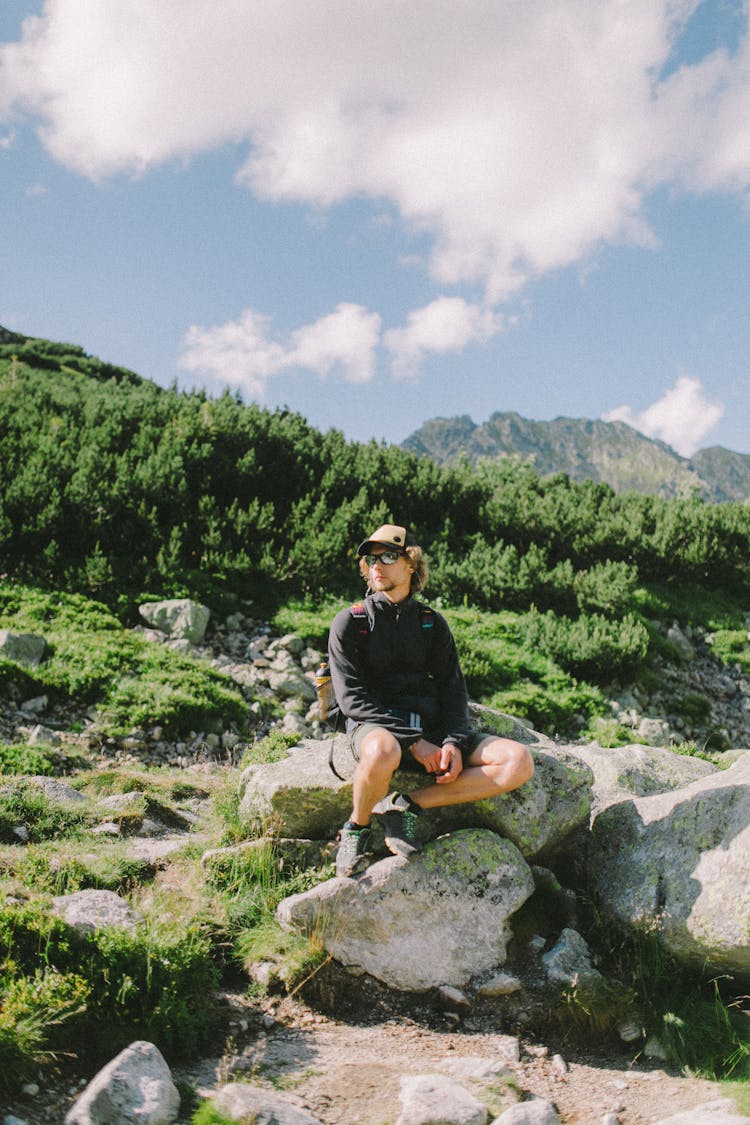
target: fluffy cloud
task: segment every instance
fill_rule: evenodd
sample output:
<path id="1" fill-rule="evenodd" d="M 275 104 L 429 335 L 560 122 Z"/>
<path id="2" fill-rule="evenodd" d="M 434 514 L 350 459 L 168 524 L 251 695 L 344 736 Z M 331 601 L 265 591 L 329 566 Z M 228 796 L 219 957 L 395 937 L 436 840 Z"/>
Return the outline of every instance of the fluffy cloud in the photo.
<path id="1" fill-rule="evenodd" d="M 641 209 L 645 192 L 665 182 L 694 190 L 747 190 L 750 180 L 750 48 L 745 40 L 733 57 L 721 50 L 691 65 L 673 67 L 673 50 L 698 0 L 564 0 L 553 3 L 434 0 L 393 0 L 353 5 L 350 0 L 286 0 L 278 5 L 244 0 L 47 0 L 40 16 L 25 20 L 21 41 L 0 47 L 0 118 L 36 117 L 43 142 L 58 161 L 94 179 L 124 172 L 141 173 L 162 161 L 187 158 L 231 142 L 248 146 L 237 179 L 261 198 L 328 206 L 352 196 L 390 202 L 409 231 L 429 236 L 431 275 L 442 285 L 481 285 L 488 303 L 499 303 L 532 278 L 582 258 L 603 241 L 649 241 Z"/>
<path id="2" fill-rule="evenodd" d="M 185 335 L 178 363 L 181 369 L 209 376 L 221 384 L 239 388 L 253 396 L 263 397 L 269 379 L 291 369 L 302 368 L 325 376 L 334 368 L 339 369 L 347 380 L 357 383 L 367 382 L 374 373 L 374 356 L 380 333 L 380 317 L 359 306 L 342 302 L 331 314 L 293 332 L 285 343 L 269 339 L 270 319 L 250 308 L 236 321 L 210 327 L 192 326 Z"/>
<path id="3" fill-rule="evenodd" d="M 392 370 L 396 376 L 409 378 L 415 376 L 424 356 L 429 353 L 438 354 L 461 351 L 471 342 L 484 343 L 500 331 L 503 325 L 502 318 L 494 311 L 466 302 L 463 298 L 451 297 L 441 297 L 424 307 L 411 312 L 405 327 L 391 330 L 385 333 L 383 342 L 392 355 Z"/>
<path id="4" fill-rule="evenodd" d="M 636 414 L 631 407 L 623 405 L 602 416 L 605 421 L 623 421 L 650 437 L 663 440 L 684 456 L 689 457 L 702 445 L 705 437 L 719 422 L 724 412 L 724 404 L 710 401 L 705 395 L 700 381 L 695 377 L 684 375 L 678 378 L 674 386 L 640 414 Z"/>

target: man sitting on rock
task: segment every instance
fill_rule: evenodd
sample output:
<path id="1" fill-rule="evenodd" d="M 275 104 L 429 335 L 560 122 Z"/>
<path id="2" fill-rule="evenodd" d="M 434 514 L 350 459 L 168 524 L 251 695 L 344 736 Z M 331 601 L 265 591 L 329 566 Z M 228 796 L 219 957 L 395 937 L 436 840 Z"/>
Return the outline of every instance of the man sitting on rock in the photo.
<path id="1" fill-rule="evenodd" d="M 345 718 L 355 762 L 352 814 L 342 828 L 336 863 L 337 875 L 349 876 L 363 869 L 368 859 L 373 812 L 383 821 L 386 844 L 392 853 L 408 857 L 419 850 L 417 820 L 423 809 L 474 801 L 514 790 L 530 779 L 534 768 L 529 748 L 513 740 L 471 730 L 466 689 L 451 631 L 444 617 L 412 596 L 427 583 L 427 561 L 422 551 L 405 527 L 387 524 L 377 529 L 358 549 L 360 571 L 369 586 L 364 603 L 340 611 L 332 622 L 329 639 L 329 660 L 336 702 Z M 389 792 L 392 775 L 397 769 L 417 771 L 416 787 L 405 793 Z M 425 772 L 435 783 L 426 784 Z"/>

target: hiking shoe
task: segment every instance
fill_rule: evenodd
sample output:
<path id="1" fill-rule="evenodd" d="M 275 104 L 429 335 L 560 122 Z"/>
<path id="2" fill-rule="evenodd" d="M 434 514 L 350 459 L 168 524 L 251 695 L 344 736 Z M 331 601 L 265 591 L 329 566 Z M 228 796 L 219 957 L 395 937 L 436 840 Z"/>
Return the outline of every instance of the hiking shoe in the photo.
<path id="1" fill-rule="evenodd" d="M 418 837 L 419 812 L 415 811 L 418 807 L 406 797 L 397 793 L 392 793 L 378 804 L 374 811 L 381 821 L 384 828 L 386 845 L 393 854 L 408 857 L 421 851 L 422 847 Z"/>
<path id="2" fill-rule="evenodd" d="M 342 877 L 348 877 L 364 869 L 369 855 L 369 849 L 371 838 L 371 826 L 353 827 L 348 821 L 343 827 L 340 834 L 340 840 L 336 856 L 336 875 Z"/>

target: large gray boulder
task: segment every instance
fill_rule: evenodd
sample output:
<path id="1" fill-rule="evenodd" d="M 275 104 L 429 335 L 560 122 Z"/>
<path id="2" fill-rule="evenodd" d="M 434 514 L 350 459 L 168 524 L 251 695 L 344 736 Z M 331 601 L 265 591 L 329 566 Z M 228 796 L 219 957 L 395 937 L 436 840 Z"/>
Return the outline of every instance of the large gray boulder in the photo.
<path id="1" fill-rule="evenodd" d="M 575 830 L 589 823 L 592 800 L 593 775 L 591 769 L 565 747 L 549 743 L 531 747 L 535 769 L 533 778 L 517 790 L 489 799 L 427 811 L 422 818 L 423 830 L 429 835 L 469 827 L 485 827 L 513 841 L 527 860 L 547 859 L 561 849 Z"/>
<path id="2" fill-rule="evenodd" d="M 516 846 L 491 832 L 479 829 L 462 831 L 428 843 L 423 852 L 407 860 L 396 856 L 375 863 L 359 878 L 329 880 L 311 890 L 285 899 L 276 910 L 281 926 L 314 935 L 337 961 L 370 975 L 399 990 L 417 992 L 445 985 L 463 987 L 475 976 L 484 974 L 505 963 L 509 917 L 533 894 L 534 882 L 531 871 Z"/>
<path id="3" fill-rule="evenodd" d="M 199 644 L 203 639 L 210 615 L 210 609 L 189 599 L 171 599 L 162 601 L 141 604 L 138 608 L 141 616 L 151 627 L 174 639 L 183 639 L 192 644 Z"/>
<path id="4" fill-rule="evenodd" d="M 66 807 L 88 805 L 88 799 L 66 782 L 53 777 L 33 775 L 35 776 L 20 776 L 1 788 L 1 793 L 20 792 L 25 788 L 31 786 L 40 791 L 51 804 Z"/>
<path id="5" fill-rule="evenodd" d="M 146 1041 L 136 1041 L 118 1055 L 94 1077 L 66 1115 L 64 1125 L 169 1125 L 177 1119 L 180 1106 L 180 1097 L 166 1062 L 156 1046 Z"/>
<path id="6" fill-rule="evenodd" d="M 0 658 L 32 668 L 38 667 L 44 658 L 47 648 L 47 641 L 42 635 L 23 633 L 15 633 L 6 629 L 0 629 Z"/>
<path id="7" fill-rule="evenodd" d="M 242 773 L 239 783 L 240 800 L 238 814 L 243 825 L 253 831 L 271 831 L 281 837 L 319 839 L 330 839 L 335 836 L 351 810 L 351 784 L 336 777 L 329 765 L 330 739 L 318 741 L 307 740 L 289 750 L 289 754 L 278 762 L 249 766 Z"/>
<path id="8" fill-rule="evenodd" d="M 113 927 L 133 931 L 142 920 L 133 910 L 126 901 L 114 892 L 89 888 L 66 895 L 57 896 L 52 899 L 52 913 L 62 918 L 65 923 L 81 933 L 89 933 L 105 928 Z"/>
<path id="9" fill-rule="evenodd" d="M 596 816 L 604 808 L 628 798 L 647 796 L 680 788 L 717 771 L 718 767 L 710 762 L 661 747 L 635 744 L 612 748 L 603 748 L 594 742 L 583 745 L 567 747 L 570 753 L 588 765 L 593 773 L 593 793 L 592 816 Z"/>
<path id="10" fill-rule="evenodd" d="M 535 776 L 517 791 L 482 801 L 427 811 L 420 820 L 424 839 L 471 826 L 487 828 L 513 841 L 528 860 L 558 851 L 574 830 L 589 823 L 593 775 L 589 766 L 562 747 L 540 737 L 538 745 L 530 744 L 535 763 Z M 251 831 L 272 831 L 280 836 L 330 840 L 335 836 L 351 810 L 351 780 L 354 764 L 343 737 L 334 743 L 334 764 L 346 782 L 335 776 L 328 763 L 332 740 L 309 740 L 291 749 L 287 757 L 275 763 L 249 766 L 240 777 L 239 819 Z M 393 788 L 406 791 L 431 782 L 428 775 L 405 771 L 394 774 Z"/>
<path id="11" fill-rule="evenodd" d="M 746 753 L 725 771 L 719 771 L 672 792 L 621 802 L 603 810 L 593 823 L 588 861 L 591 888 L 606 917 L 629 926 L 642 926 L 659 935 L 664 947 L 679 959 L 750 976 L 750 753 Z"/>

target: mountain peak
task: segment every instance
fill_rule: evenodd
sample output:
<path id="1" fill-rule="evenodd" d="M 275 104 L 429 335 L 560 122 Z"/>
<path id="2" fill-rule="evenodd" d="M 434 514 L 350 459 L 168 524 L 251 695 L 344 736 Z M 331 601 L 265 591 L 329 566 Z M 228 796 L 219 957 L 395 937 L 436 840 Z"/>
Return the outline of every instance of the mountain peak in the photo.
<path id="1" fill-rule="evenodd" d="M 472 463 L 515 455 L 527 461 L 543 476 L 563 472 L 575 481 L 592 480 L 608 484 L 617 492 L 633 491 L 668 498 L 697 492 L 710 501 L 747 501 L 750 497 L 750 455 L 732 452 L 719 446 L 697 452 L 691 459 L 683 457 L 664 442 L 646 437 L 625 422 L 559 417 L 549 421 L 533 421 L 512 412 L 493 412 L 486 422 L 477 425 L 467 414 L 454 418 L 436 418 L 426 422 L 401 444 L 412 452 L 428 456 L 442 464 L 453 464 L 463 457 Z"/>

